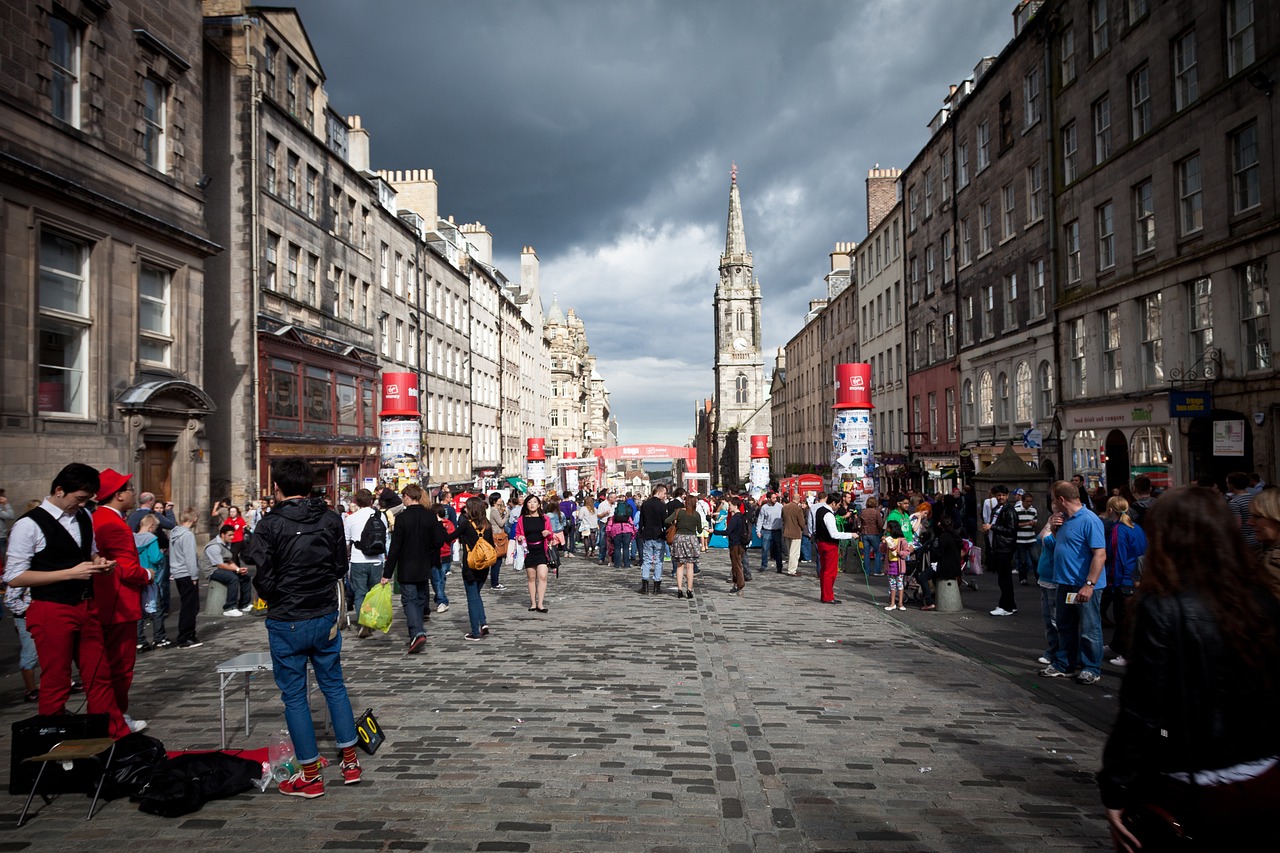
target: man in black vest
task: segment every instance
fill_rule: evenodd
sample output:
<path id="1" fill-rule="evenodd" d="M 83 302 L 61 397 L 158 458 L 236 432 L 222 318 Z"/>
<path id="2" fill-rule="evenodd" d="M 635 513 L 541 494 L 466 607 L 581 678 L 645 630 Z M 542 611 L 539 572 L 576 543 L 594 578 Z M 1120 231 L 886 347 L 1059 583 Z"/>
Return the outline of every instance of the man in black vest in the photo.
<path id="1" fill-rule="evenodd" d="M 71 689 L 71 666 L 76 662 L 86 690 L 88 712 L 108 714 L 111 737 L 120 738 L 130 733 L 112 692 L 109 666 L 104 658 L 103 630 L 93 603 L 93 576 L 114 570 L 114 562 L 101 558 L 95 548 L 92 519 L 83 507 L 97 492 L 100 484 L 97 469 L 73 462 L 62 469 L 52 482 L 50 496 L 16 522 L 11 532 L 4 581 L 12 586 L 32 588 L 32 601 L 26 613 L 27 628 L 35 642 L 41 670 L 38 711 L 42 715 L 64 714 Z"/>
<path id="2" fill-rule="evenodd" d="M 838 604 L 843 603 L 834 596 L 834 586 L 839 566 L 839 540 L 853 539 L 853 533 L 838 530 L 834 509 L 842 499 L 840 492 L 831 492 L 826 495 L 825 501 L 818 509 L 815 515 L 815 523 L 814 538 L 818 549 L 820 588 L 820 599 L 821 603 Z"/>

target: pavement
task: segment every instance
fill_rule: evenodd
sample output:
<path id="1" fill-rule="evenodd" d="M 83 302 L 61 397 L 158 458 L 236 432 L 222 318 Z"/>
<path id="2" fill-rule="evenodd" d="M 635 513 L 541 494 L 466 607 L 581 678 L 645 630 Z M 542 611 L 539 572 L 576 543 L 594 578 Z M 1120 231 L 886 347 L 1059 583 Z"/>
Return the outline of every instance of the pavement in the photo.
<path id="1" fill-rule="evenodd" d="M 1110 843 L 1093 779 L 1114 709 L 1115 673 L 1095 687 L 1035 678 L 1040 617 L 1028 590 L 1018 589 L 1023 612 L 1000 620 L 985 614 L 995 604 L 994 582 L 981 578 L 963 613 L 885 612 L 884 580 L 841 574 L 836 588 L 843 605 L 821 605 L 811 563 L 795 578 L 757 570 L 743 597 L 726 594 L 727 554 L 705 554 L 694 601 L 677 600 L 669 578 L 660 597 L 636 595 L 639 573 L 569 557 L 549 590 L 546 614 L 530 613 L 523 579 L 505 571 L 506 592 L 485 591 L 490 637 L 465 643 L 466 607 L 459 575 L 449 578 L 452 609 L 429 620 L 430 643 L 422 655 L 407 656 L 401 615 L 387 636 L 344 637 L 344 670 L 356 713 L 372 706 L 389 738 L 356 786 L 342 786 L 331 766 L 327 796 L 307 801 L 255 790 L 175 820 L 145 815 L 124 800 L 109 803 L 88 823 L 80 795 L 57 797 L 20 830 L 13 827 L 24 798 L 13 796 L 0 814 L 0 850 L 212 850 L 647 851 L 985 851 L 1108 849 Z M 264 618 L 200 617 L 201 649 L 155 651 L 140 657 L 130 708 L 170 750 L 218 747 L 218 663 L 245 651 L 266 651 Z M 228 696 L 230 748 L 261 748 L 283 725 L 282 708 L 269 672 L 251 677 L 252 727 L 246 738 L 239 696 Z M 0 680 L 1 733 L 32 712 L 15 673 Z M 16 673 L 16 642 L 9 624 L 0 626 L 0 671 Z M 321 731 L 322 751 L 332 753 L 332 739 Z"/>

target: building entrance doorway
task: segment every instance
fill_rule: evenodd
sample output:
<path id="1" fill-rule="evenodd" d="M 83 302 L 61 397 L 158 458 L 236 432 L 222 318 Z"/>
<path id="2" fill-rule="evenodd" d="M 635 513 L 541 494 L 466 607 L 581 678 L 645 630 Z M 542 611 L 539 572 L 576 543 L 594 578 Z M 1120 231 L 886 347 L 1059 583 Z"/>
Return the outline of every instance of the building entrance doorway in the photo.
<path id="1" fill-rule="evenodd" d="M 175 442 L 167 442 L 146 440 L 140 461 L 139 480 L 139 491 L 146 491 L 154 493 L 158 499 L 169 501 L 174 500 L 172 481 Z"/>
<path id="2" fill-rule="evenodd" d="M 1108 433 L 1104 446 L 1104 451 L 1106 456 L 1105 469 L 1105 484 L 1109 493 L 1110 489 L 1124 486 L 1129 482 L 1130 468 L 1129 443 L 1124 433 L 1117 429 L 1113 429 Z"/>

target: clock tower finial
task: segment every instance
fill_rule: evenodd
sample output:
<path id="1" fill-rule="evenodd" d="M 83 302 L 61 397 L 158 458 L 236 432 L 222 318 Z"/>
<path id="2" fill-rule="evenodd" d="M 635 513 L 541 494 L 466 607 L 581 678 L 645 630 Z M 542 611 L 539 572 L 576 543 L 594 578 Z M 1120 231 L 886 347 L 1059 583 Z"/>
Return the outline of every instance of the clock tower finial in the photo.
<path id="1" fill-rule="evenodd" d="M 737 170 L 736 161 L 731 161 L 731 183 L 736 184 Z"/>

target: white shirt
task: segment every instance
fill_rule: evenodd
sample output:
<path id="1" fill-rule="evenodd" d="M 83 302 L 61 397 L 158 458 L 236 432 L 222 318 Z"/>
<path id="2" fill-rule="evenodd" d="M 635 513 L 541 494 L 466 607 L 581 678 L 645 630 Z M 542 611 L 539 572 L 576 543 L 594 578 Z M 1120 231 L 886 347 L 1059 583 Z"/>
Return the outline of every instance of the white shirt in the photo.
<path id="1" fill-rule="evenodd" d="M 854 535 L 852 532 L 839 531 L 837 526 L 835 513 L 833 508 L 828 505 L 824 504 L 831 511 L 824 516 L 824 522 L 828 533 L 835 539 L 852 539 Z"/>
<path id="2" fill-rule="evenodd" d="M 364 507 L 344 517 L 344 528 L 346 541 L 351 544 L 350 563 L 378 563 L 382 561 L 382 555 L 366 555 L 355 545 L 360 539 L 368 521 L 374 514 L 375 510 L 371 507 Z"/>
<path id="3" fill-rule="evenodd" d="M 764 530 L 771 530 L 776 531 L 782 529 L 782 514 L 781 505 L 776 503 L 773 504 L 765 503 L 760 505 L 756 528 L 757 534 Z"/>
<path id="4" fill-rule="evenodd" d="M 614 504 L 606 499 L 600 502 L 596 509 L 596 517 L 601 520 L 608 521 L 612 517 L 614 510 Z"/>
<path id="5" fill-rule="evenodd" d="M 4 581 L 8 584 L 30 568 L 32 558 L 46 547 L 46 539 L 39 526 L 30 518 L 24 517 L 16 521 L 10 531 Z M 81 546 L 80 527 L 76 519 L 76 512 L 65 513 L 45 498 L 40 507 L 50 514 L 71 536 L 77 544 Z M 90 548 L 90 559 L 97 554 L 96 544 L 91 535 Z"/>

